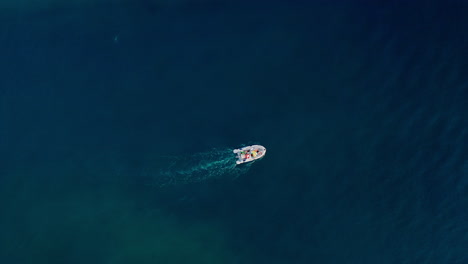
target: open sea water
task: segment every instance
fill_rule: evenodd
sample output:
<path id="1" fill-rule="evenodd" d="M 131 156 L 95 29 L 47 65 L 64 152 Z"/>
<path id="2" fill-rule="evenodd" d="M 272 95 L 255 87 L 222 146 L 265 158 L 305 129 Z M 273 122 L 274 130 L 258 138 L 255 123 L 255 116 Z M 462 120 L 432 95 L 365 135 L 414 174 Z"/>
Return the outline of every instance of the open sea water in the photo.
<path id="1" fill-rule="evenodd" d="M 384 2 L 360 1 L 166 1 L 148 0 L 126 1 L 73 1 L 69 3 L 26 1 L 5 1 L 0 8 L 0 263 L 269 263 L 367 263 L 468 264 L 468 1 L 388 1 Z M 268 148 L 265 158 L 250 165 L 236 166 L 232 148 L 258 143 Z"/>

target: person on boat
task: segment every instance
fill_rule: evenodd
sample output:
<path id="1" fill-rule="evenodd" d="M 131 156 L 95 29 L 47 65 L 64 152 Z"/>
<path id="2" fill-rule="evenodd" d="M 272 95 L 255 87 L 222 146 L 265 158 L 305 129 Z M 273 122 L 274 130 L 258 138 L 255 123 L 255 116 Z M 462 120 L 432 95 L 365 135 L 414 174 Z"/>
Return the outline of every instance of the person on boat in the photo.
<path id="1" fill-rule="evenodd" d="M 240 153 L 240 156 L 244 162 L 249 158 L 250 158 L 249 151 L 249 150 L 245 151 L 241 151 Z"/>
<path id="2" fill-rule="evenodd" d="M 248 153 L 243 153 L 242 156 L 241 156 L 244 162 L 251 157 L 250 156 Z"/>
<path id="3" fill-rule="evenodd" d="M 257 150 L 252 150 L 251 153 L 252 153 L 252 157 L 255 158 L 256 157 L 258 153 L 257 154 Z"/>

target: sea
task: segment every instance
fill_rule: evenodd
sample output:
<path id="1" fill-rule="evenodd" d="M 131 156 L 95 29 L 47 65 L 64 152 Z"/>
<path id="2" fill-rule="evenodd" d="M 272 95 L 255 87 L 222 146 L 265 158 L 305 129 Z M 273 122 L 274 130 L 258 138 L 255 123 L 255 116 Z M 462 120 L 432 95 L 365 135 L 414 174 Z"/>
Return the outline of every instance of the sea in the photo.
<path id="1" fill-rule="evenodd" d="M 438 1 L 287 1 L 237 0 L 73 0 L 5 0 L 0 5 L 0 264 L 54 263 L 267 264 L 353 263 L 468 264 L 468 2 L 460 0 Z M 268 149 L 263 159 L 237 166 L 233 149 L 256 144 Z"/>

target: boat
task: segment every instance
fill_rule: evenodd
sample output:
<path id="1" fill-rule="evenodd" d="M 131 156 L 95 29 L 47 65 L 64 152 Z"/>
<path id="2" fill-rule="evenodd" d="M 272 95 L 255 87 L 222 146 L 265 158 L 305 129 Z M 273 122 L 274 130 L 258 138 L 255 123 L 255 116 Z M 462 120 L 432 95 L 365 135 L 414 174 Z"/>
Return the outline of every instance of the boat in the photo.
<path id="1" fill-rule="evenodd" d="M 233 153 L 237 154 L 237 158 L 236 164 L 241 164 L 251 162 L 260 159 L 264 157 L 266 153 L 266 148 L 260 145 L 251 145 L 253 146 L 248 146 L 233 150 Z"/>

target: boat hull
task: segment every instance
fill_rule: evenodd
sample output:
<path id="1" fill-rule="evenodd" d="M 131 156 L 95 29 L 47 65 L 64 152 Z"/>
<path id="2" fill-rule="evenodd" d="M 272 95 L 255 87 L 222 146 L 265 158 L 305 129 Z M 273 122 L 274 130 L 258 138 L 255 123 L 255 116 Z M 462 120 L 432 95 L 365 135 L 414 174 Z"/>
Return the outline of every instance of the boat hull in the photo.
<path id="1" fill-rule="evenodd" d="M 266 153 L 266 148 L 260 145 L 251 145 L 253 146 L 248 146 L 241 148 L 233 150 L 233 154 L 234 152 L 237 156 L 237 159 L 236 164 L 241 164 L 255 161 L 264 157 Z"/>

